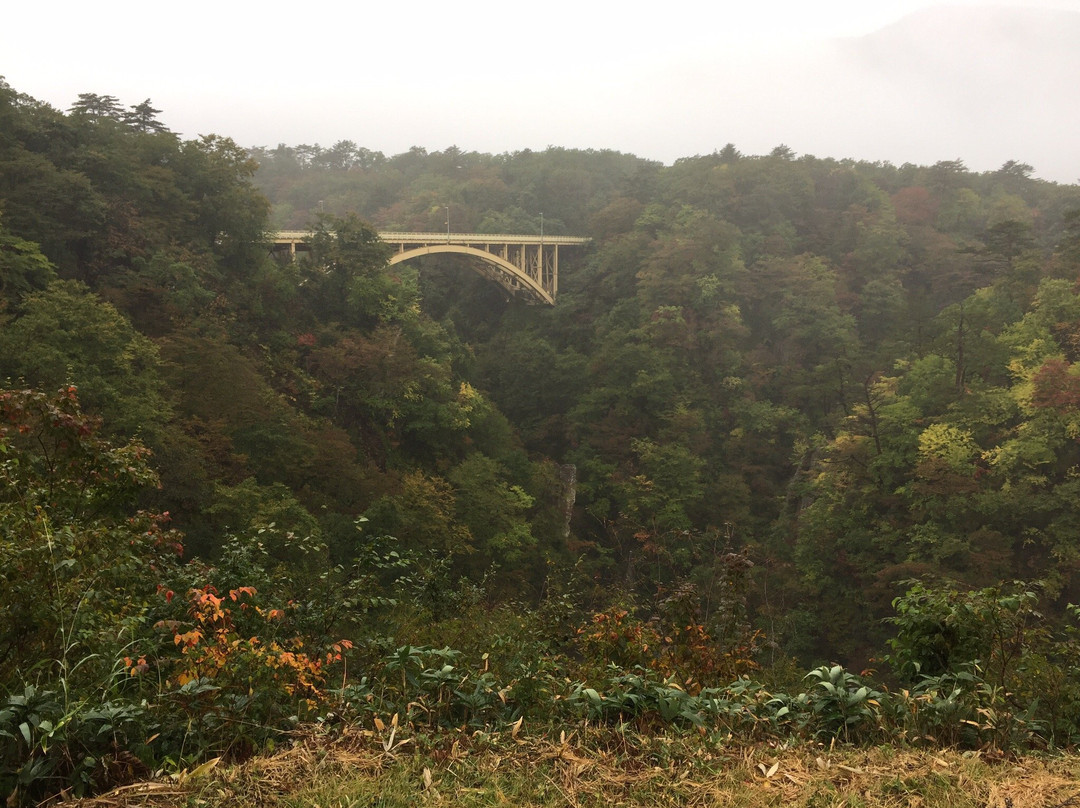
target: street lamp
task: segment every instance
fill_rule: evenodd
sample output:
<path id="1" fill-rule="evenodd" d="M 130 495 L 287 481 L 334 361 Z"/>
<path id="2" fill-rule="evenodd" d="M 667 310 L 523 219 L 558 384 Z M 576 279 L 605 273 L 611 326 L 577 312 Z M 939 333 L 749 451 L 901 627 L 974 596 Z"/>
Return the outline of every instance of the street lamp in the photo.
<path id="1" fill-rule="evenodd" d="M 541 244 L 543 243 L 544 235 L 544 216 L 543 212 L 540 212 L 540 234 Z"/>
<path id="2" fill-rule="evenodd" d="M 444 206 L 446 213 L 447 241 L 448 244 L 450 241 L 450 216 L 449 211 L 450 209 L 448 205 Z"/>

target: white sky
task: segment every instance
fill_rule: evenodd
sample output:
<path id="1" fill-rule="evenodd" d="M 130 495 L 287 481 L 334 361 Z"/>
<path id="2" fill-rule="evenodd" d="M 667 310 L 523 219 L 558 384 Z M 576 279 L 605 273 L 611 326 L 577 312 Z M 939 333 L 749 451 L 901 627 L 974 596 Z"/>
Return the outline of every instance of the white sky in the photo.
<path id="1" fill-rule="evenodd" d="M 55 0 L 51 3 L 20 2 L 4 11 L 6 34 L 0 48 L 0 72 L 15 89 L 66 109 L 82 91 L 113 95 L 129 106 L 149 97 L 169 127 L 187 137 L 215 131 L 248 146 L 349 141 L 392 155 L 417 146 L 497 152 L 556 146 L 622 150 L 665 162 L 734 144 L 747 154 L 761 154 L 784 142 L 799 154 L 922 163 L 959 158 L 980 171 L 1014 158 L 1035 165 L 1037 175 L 1063 182 L 1080 182 L 1080 89 L 1080 0 L 967 0 L 916 30 L 893 25 L 909 14 L 936 6 L 925 0 L 759 0 L 736 6 L 723 0 L 673 0 L 657 4 L 554 0 L 542 3 L 484 0 L 402 3 L 329 0 L 317 4 L 191 0 L 187 3 Z M 1011 8 L 1054 9 L 1071 13 L 1036 17 L 1031 29 L 1008 22 L 971 26 L 972 21 L 994 20 L 1005 3 Z"/>

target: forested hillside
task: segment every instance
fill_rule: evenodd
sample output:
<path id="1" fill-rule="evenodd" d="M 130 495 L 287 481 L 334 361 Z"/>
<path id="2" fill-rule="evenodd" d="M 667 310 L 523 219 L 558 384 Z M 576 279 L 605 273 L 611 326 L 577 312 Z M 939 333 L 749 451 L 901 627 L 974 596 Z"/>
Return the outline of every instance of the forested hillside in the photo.
<path id="1" fill-rule="evenodd" d="M 335 710 L 435 726 L 487 726 L 540 715 L 613 720 L 644 713 L 671 721 L 842 738 L 900 736 L 958 743 L 1061 745 L 1080 740 L 1080 688 L 1067 671 L 1080 656 L 1071 604 L 1080 597 L 1080 186 L 1039 182 L 1021 161 L 979 175 L 957 161 L 902 167 L 795 155 L 783 145 L 760 157 L 727 147 L 666 166 L 615 152 L 553 149 L 497 155 L 416 149 L 390 157 L 351 144 L 247 149 L 218 134 L 186 140 L 172 133 L 153 107 L 85 93 L 64 113 L 0 84 L 0 564 L 1 790 L 28 800 L 68 785 L 82 791 L 216 754 L 249 755 L 279 728 Z M 377 230 L 445 231 L 590 236 L 589 249 L 561 253 L 556 307 L 526 306 L 449 256 L 391 266 Z M 836 666 L 815 670 L 823 691 L 799 684 L 798 670 L 822 664 L 877 668 L 911 703 Z M 272 255 L 269 231 L 311 229 L 311 253 L 292 263 Z M 812 694 L 841 690 L 854 698 L 835 715 Z M 1032 699 L 1049 688 L 1059 699 L 1048 717 Z M 1013 723 L 981 726 L 991 707 Z"/>
<path id="2" fill-rule="evenodd" d="M 320 215 L 354 211 L 379 229 L 443 230 L 447 205 L 455 231 L 537 233 L 542 210 L 546 232 L 592 236 L 590 255 L 564 268 L 556 310 L 519 307 L 448 261 L 422 268 L 424 308 L 463 340 L 474 357 L 470 380 L 508 416 L 531 456 L 575 465 L 579 484 L 571 547 L 603 577 L 645 596 L 692 581 L 704 590 L 712 574 L 716 531 L 753 558 L 757 618 L 768 619 L 770 637 L 801 657 L 863 661 L 880 650 L 886 617 L 905 580 L 932 573 L 981 587 L 1016 578 L 1045 580 L 1054 599 L 1076 599 L 1072 569 L 1076 440 L 1071 387 L 1080 249 L 1080 189 L 1030 179 L 1031 167 L 1014 161 L 989 174 L 972 174 L 957 160 L 923 168 L 797 157 L 782 145 L 765 157 L 742 156 L 734 146 L 664 166 L 617 153 L 550 150 L 499 155 L 415 150 L 389 158 L 344 141 L 328 149 L 307 146 L 255 149 L 256 183 L 272 200 L 275 225 L 300 228 Z"/>

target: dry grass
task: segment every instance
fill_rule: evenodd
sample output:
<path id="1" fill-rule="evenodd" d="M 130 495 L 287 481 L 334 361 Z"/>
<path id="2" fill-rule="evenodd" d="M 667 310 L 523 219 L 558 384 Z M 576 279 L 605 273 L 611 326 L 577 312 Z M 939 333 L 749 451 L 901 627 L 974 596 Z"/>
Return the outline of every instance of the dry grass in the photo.
<path id="1" fill-rule="evenodd" d="M 100 796 L 66 803 L 79 808 L 174 808 L 181 806 L 251 806 L 341 808 L 418 806 L 570 806 L 574 808 L 616 808 L 620 806 L 746 806 L 793 806 L 797 808 L 915 806 L 969 808 L 1080 808 L 1080 758 L 1073 756 L 1010 758 L 944 750 L 927 751 L 890 748 L 846 749 L 808 745 L 791 748 L 714 740 L 684 735 L 644 736 L 612 730 L 585 729 L 557 739 L 544 735 L 524 736 L 446 735 L 424 740 L 417 752 L 409 741 L 387 752 L 385 731 L 349 729 L 333 737 L 311 733 L 295 737 L 292 747 L 236 766 L 210 765 L 160 781 L 127 786 Z"/>

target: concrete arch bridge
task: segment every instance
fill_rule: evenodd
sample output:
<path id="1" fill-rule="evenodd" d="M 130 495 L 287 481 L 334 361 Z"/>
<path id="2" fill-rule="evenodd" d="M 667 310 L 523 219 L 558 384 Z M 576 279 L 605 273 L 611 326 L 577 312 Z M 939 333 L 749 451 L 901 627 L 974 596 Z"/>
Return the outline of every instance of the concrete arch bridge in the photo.
<path id="1" fill-rule="evenodd" d="M 449 253 L 469 257 L 473 269 L 502 286 L 507 291 L 532 303 L 554 305 L 558 290 L 559 248 L 582 246 L 590 243 L 590 239 L 577 237 L 491 234 L 389 232 L 379 232 L 380 238 L 394 249 L 390 265 L 425 255 Z M 287 253 L 291 257 L 309 250 L 309 233 L 305 231 L 281 231 L 273 235 L 272 248 L 275 253 Z"/>

